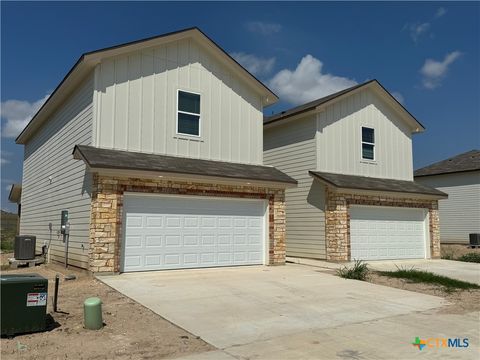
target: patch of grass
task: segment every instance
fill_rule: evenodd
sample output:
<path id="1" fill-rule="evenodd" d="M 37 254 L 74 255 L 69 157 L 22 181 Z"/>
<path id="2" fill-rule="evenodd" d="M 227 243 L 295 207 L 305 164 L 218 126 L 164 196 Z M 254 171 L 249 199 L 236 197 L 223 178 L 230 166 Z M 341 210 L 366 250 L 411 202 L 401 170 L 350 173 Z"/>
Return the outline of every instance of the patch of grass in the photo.
<path id="1" fill-rule="evenodd" d="M 361 260 L 355 260 L 355 264 L 351 267 L 344 266 L 344 267 L 337 270 L 338 277 L 339 276 L 343 278 L 365 281 L 367 278 L 369 270 L 368 267 L 367 263 L 366 263 Z"/>
<path id="2" fill-rule="evenodd" d="M 407 280 L 416 283 L 425 283 L 439 285 L 445 287 L 445 290 L 449 291 L 459 289 L 465 290 L 466 289 L 480 289 L 479 285 L 443 276 L 431 273 L 431 272 L 413 269 L 414 268 L 406 269 L 399 268 L 395 271 L 379 271 L 378 273 L 381 275 L 396 278 L 406 279 Z"/>
<path id="3" fill-rule="evenodd" d="M 468 253 L 461 256 L 457 258 L 458 261 L 480 263 L 480 253 L 476 252 L 478 253 Z"/>

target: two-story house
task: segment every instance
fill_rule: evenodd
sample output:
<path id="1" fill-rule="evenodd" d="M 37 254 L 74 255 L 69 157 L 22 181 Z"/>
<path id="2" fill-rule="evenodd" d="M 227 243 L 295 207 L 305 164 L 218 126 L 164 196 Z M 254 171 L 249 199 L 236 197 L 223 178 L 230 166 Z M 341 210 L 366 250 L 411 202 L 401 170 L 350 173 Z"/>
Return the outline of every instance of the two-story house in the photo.
<path id="1" fill-rule="evenodd" d="M 415 181 L 422 184 L 436 188 L 448 194 L 448 198 L 439 202 L 440 232 L 441 243 L 453 245 L 455 244 L 464 245 L 470 243 L 470 234 L 480 233 L 480 150 L 475 149 L 426 166 L 416 170 L 414 174 Z"/>
<path id="2" fill-rule="evenodd" d="M 299 187 L 286 190 L 287 218 L 287 256 L 325 259 L 334 261 L 418 258 L 440 257 L 438 199 L 447 197 L 443 192 L 415 182 L 413 178 L 412 135 L 424 130 L 423 126 L 375 80 L 373 80 L 278 114 L 264 118 L 264 162 L 274 166 L 297 180 Z"/>
<path id="3" fill-rule="evenodd" d="M 21 234 L 37 235 L 37 248 L 46 244 L 51 260 L 64 261 L 67 254 L 69 264 L 99 272 L 120 272 L 256 264 L 280 264 L 285 262 L 285 188 L 296 186 L 296 181 L 273 167 L 263 165 L 263 107 L 277 102 L 277 96 L 241 66 L 196 27 L 176 32 L 83 54 L 17 139 L 17 143 L 24 145 Z M 67 227 L 62 231 L 62 217 Z"/>

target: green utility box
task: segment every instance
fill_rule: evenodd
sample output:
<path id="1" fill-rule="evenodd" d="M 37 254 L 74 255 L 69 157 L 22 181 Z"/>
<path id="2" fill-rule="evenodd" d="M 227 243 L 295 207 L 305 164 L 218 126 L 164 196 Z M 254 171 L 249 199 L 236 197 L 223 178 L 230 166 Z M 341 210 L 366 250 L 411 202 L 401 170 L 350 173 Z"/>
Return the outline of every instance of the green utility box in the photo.
<path id="1" fill-rule="evenodd" d="M 46 327 L 47 299 L 48 293 L 48 280 L 37 274 L 18 274 L 14 275 L 0 275 L 1 297 L 1 335 L 11 335 L 29 332 L 44 331 Z"/>

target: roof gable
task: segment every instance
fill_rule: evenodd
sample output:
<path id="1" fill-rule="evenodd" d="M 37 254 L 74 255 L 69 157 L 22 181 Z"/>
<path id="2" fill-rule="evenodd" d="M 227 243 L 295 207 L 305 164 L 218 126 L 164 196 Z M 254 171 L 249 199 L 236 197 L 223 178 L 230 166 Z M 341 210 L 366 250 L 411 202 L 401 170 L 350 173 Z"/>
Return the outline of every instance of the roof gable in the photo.
<path id="1" fill-rule="evenodd" d="M 413 173 L 415 177 L 427 176 L 444 174 L 462 172 L 473 171 L 480 170 L 480 150 L 475 149 L 455 156 L 432 164 L 422 168 L 418 169 Z"/>
<path id="2" fill-rule="evenodd" d="M 300 116 L 307 114 L 311 112 L 321 110 L 322 108 L 342 100 L 359 92 L 371 89 L 383 99 L 387 104 L 390 107 L 408 124 L 412 132 L 420 132 L 425 130 L 424 126 L 401 104 L 375 79 L 354 86 L 329 95 L 325 97 L 318 99 L 271 116 L 264 117 L 264 126 L 270 126 L 288 119 L 291 120 L 295 119 Z"/>
<path id="3" fill-rule="evenodd" d="M 103 59 L 164 44 L 170 42 L 188 38 L 191 38 L 200 43 L 209 50 L 226 66 L 237 72 L 239 78 L 248 83 L 260 94 L 263 96 L 263 103 L 265 107 L 278 101 L 278 97 L 265 85 L 235 60 L 218 45 L 197 27 L 186 29 L 148 38 L 101 49 L 85 53 L 79 58 L 75 64 L 63 79 L 44 104 L 33 117 L 24 129 L 16 139 L 16 143 L 20 144 L 24 144 L 28 139 L 47 117 L 73 92 L 75 88 Z"/>

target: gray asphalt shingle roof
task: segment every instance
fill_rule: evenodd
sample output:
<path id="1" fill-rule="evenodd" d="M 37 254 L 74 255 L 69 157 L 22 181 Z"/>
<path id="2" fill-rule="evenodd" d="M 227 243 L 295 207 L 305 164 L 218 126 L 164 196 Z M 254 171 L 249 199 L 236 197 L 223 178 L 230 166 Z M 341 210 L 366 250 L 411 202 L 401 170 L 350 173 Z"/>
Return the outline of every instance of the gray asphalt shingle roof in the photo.
<path id="1" fill-rule="evenodd" d="M 475 149 L 455 156 L 432 164 L 422 168 L 418 169 L 414 172 L 414 176 L 417 177 L 435 175 L 451 173 L 471 171 L 480 170 L 480 150 Z"/>
<path id="2" fill-rule="evenodd" d="M 364 86 L 376 80 L 371 80 L 364 83 L 356 85 L 321 98 L 301 105 L 279 113 L 274 115 L 264 117 L 264 125 L 286 118 L 293 115 L 312 110 L 318 106 L 321 105 L 342 95 Z"/>
<path id="3" fill-rule="evenodd" d="M 425 185 L 412 181 L 376 178 L 361 176 L 339 174 L 311 171 L 309 173 L 330 185 L 338 188 L 353 189 L 370 190 L 375 191 L 396 192 L 416 194 L 431 195 L 442 197 L 447 197 L 447 194 Z"/>
<path id="4" fill-rule="evenodd" d="M 283 183 L 293 184 L 297 184 L 297 181 L 274 167 L 198 159 L 125 151 L 99 148 L 83 145 L 76 145 L 73 152 L 76 158 L 82 158 L 91 168 L 134 170 L 183 174 L 222 177 L 236 179 Z"/>
<path id="5" fill-rule="evenodd" d="M 324 104 L 329 102 L 339 97 L 349 93 L 355 90 L 366 86 L 372 83 L 376 83 L 382 89 L 407 113 L 411 116 L 420 127 L 424 128 L 424 126 L 394 97 L 383 86 L 378 80 L 374 79 L 365 82 L 340 91 L 310 102 L 304 104 L 279 113 L 274 115 L 268 116 L 264 116 L 263 125 L 268 125 L 270 124 L 292 116 L 313 110 L 317 107 Z"/>

